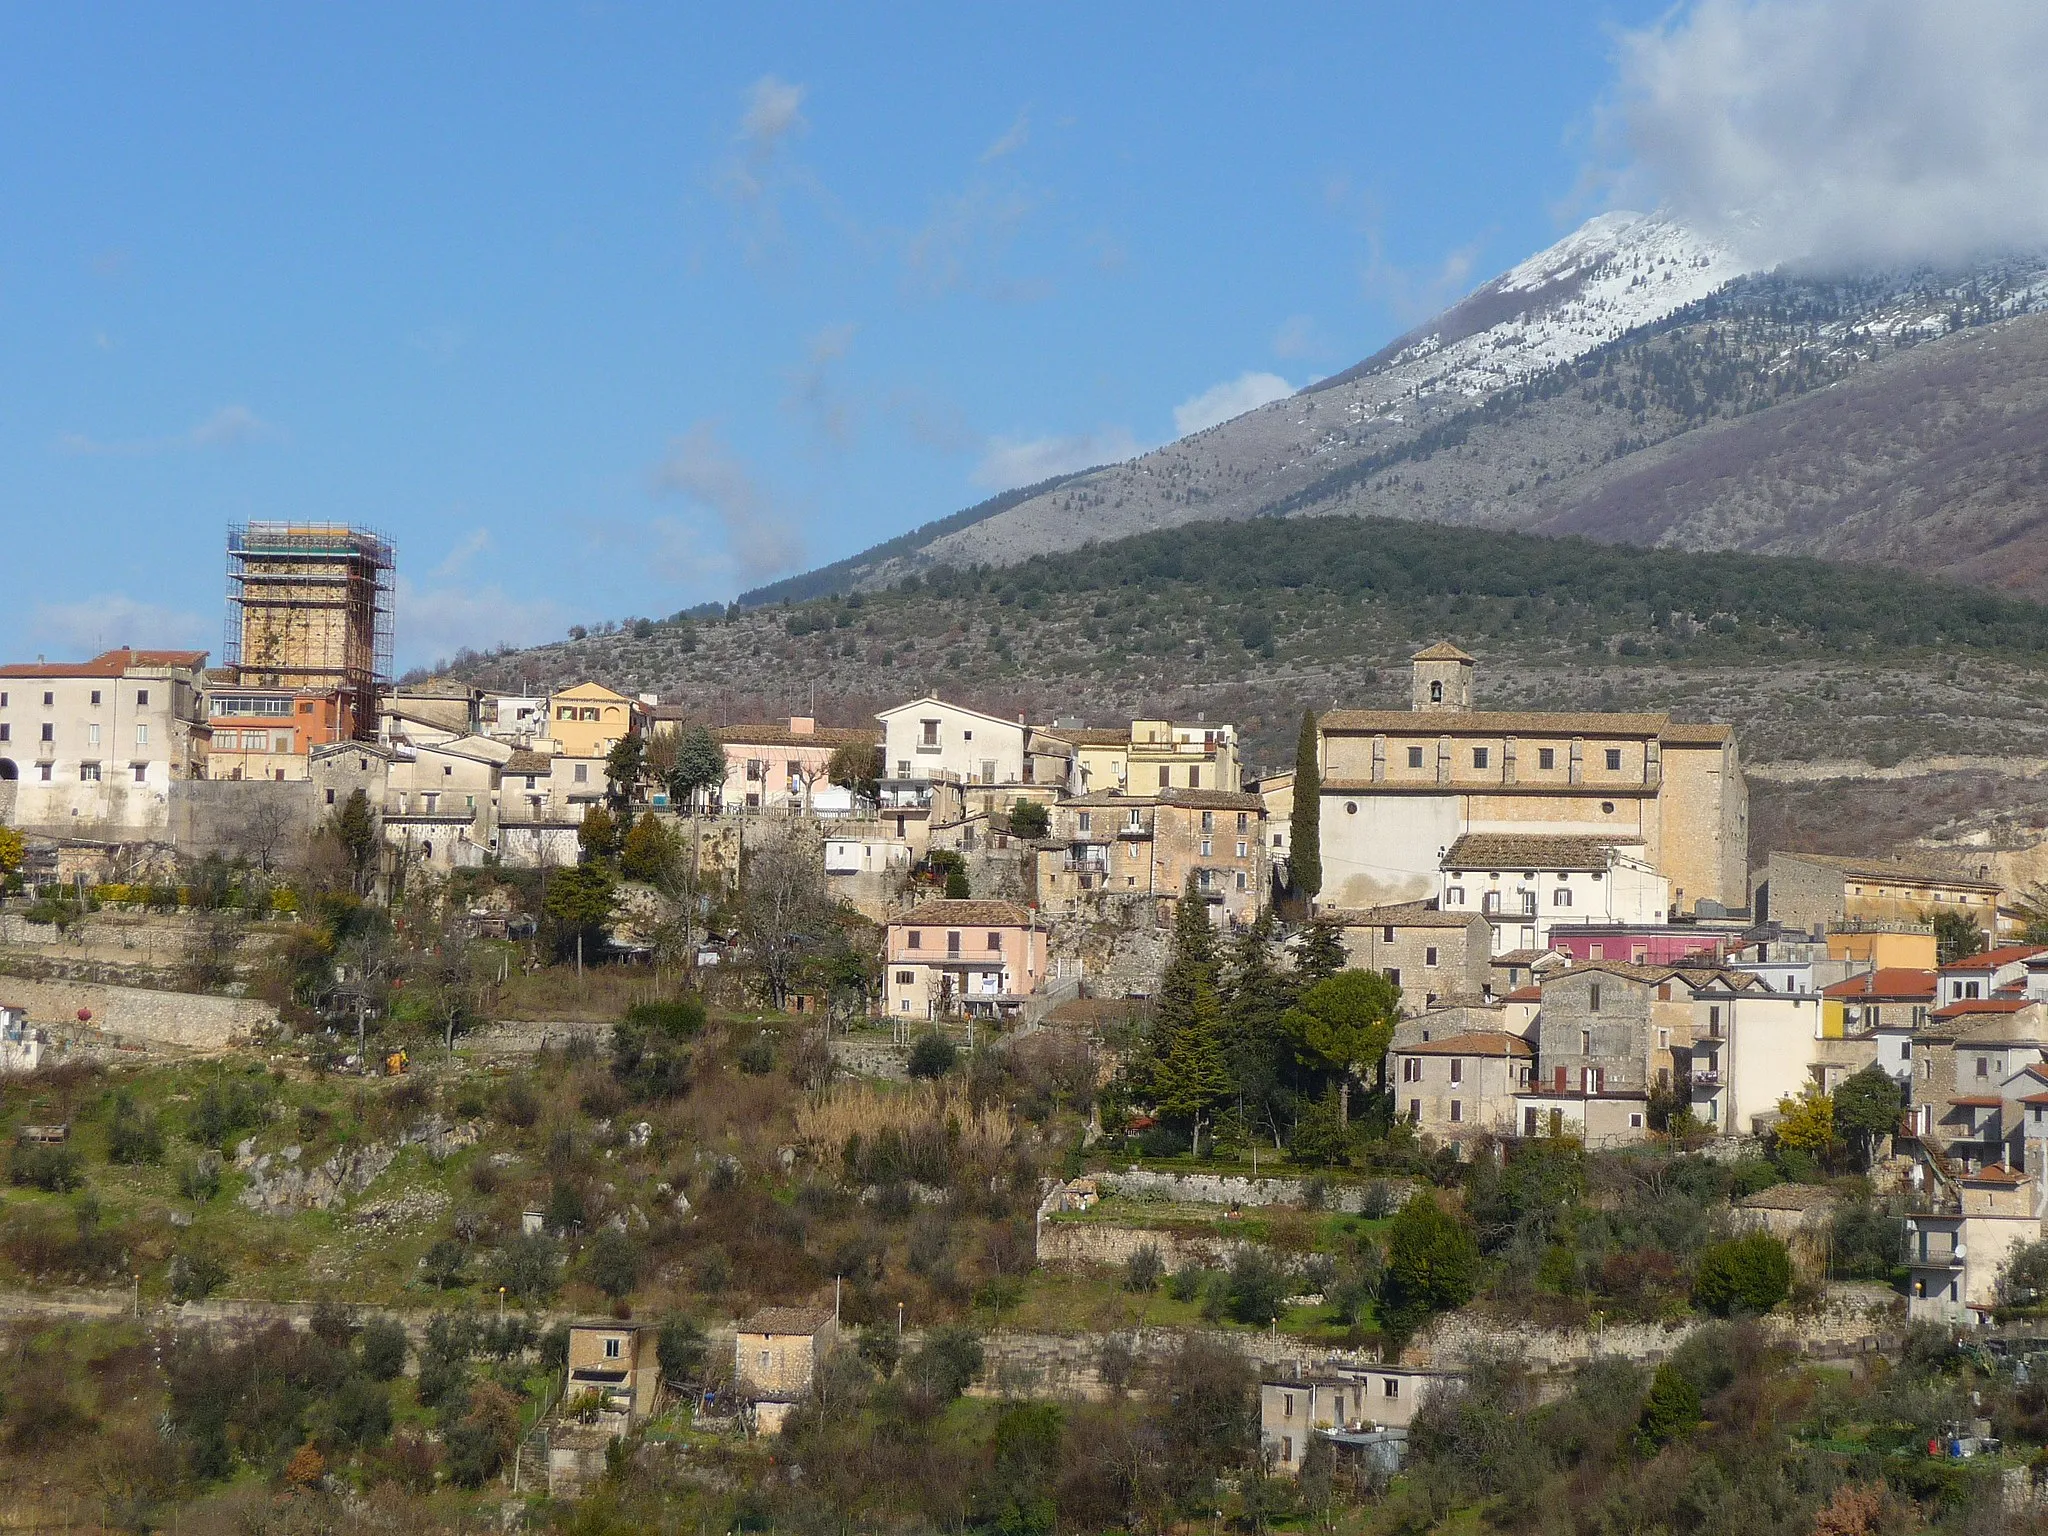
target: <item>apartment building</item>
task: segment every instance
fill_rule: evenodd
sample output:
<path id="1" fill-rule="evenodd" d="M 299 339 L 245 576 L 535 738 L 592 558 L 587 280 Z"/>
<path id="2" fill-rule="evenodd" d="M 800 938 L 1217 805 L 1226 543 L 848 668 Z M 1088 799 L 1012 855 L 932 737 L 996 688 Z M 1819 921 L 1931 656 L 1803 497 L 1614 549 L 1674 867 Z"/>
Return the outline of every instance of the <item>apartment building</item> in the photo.
<path id="1" fill-rule="evenodd" d="M 1450 1144 L 1480 1134 L 1515 1136 L 1520 1126 L 1521 1095 L 1532 1090 L 1536 1052 L 1527 1039 L 1506 1031 L 1460 1033 L 1402 1043 L 1390 1051 L 1387 1066 L 1396 1112 L 1420 1133 Z"/>
<path id="2" fill-rule="evenodd" d="M 1490 952 L 1491 928 L 1478 913 L 1444 912 L 1429 904 L 1417 902 L 1353 911 L 1331 908 L 1320 911 L 1316 920 L 1337 927 L 1351 968 L 1383 972 L 1401 989 L 1403 1013 L 1418 1014 L 1447 1000 L 1475 1001 L 1487 995 L 1491 984 Z"/>
<path id="3" fill-rule="evenodd" d="M 998 1018 L 1017 1016 L 1025 999 L 1041 989 L 1047 974 L 1049 934 L 1031 910 L 1002 900 L 932 900 L 888 922 L 885 939 L 884 1006 L 892 1018 L 934 1019 L 959 1016 Z"/>
<path id="4" fill-rule="evenodd" d="M 1236 729 L 1233 725 L 1200 721 L 1189 723 L 1158 719 L 1136 719 L 1126 727 L 1089 728 L 1076 721 L 1060 721 L 1042 729 L 1072 746 L 1079 793 L 1109 792 L 1144 793 L 1173 788 L 1236 790 L 1240 788 Z"/>
<path id="5" fill-rule="evenodd" d="M 547 733 L 551 754 L 588 760 L 602 760 L 623 738 L 640 732 L 653 706 L 590 681 L 553 692 L 549 698 Z"/>
<path id="6" fill-rule="evenodd" d="M 719 797 L 726 808 L 750 810 L 820 810 L 830 798 L 833 808 L 843 813 L 852 807 L 844 791 L 834 792 L 828 781 L 832 757 L 845 747 L 879 758 L 883 734 L 875 729 L 820 727 L 812 717 L 789 717 L 785 721 L 730 725 L 714 729 L 713 734 L 726 752 L 726 771 Z"/>
<path id="7" fill-rule="evenodd" d="M 118 840 L 161 840 L 167 835 L 172 784 L 204 777 L 208 737 L 201 683 L 206 652 L 119 649 L 76 663 L 34 663 L 0 667 L 0 814 L 18 828 L 48 836 Z"/>
<path id="8" fill-rule="evenodd" d="M 1445 854 L 1465 834 L 1495 833 L 1589 838 L 1608 846 L 1638 845 L 1642 861 L 1670 882 L 1670 906 L 1685 914 L 1748 907 L 1748 793 L 1734 736 L 1725 726 L 1680 724 L 1663 713 L 1480 711 L 1472 708 L 1474 659 L 1452 646 L 1439 644 L 1413 657 L 1410 710 L 1333 710 L 1318 721 L 1323 903 L 1353 909 L 1434 896 Z"/>
<path id="9" fill-rule="evenodd" d="M 1271 867 L 1264 831 L 1264 804 L 1256 794 L 1210 790 L 1166 789 L 1153 794 L 1093 794 L 1058 801 L 1051 812 L 1051 845 L 1038 852 L 1039 905 L 1046 911 L 1076 912 L 1099 903 L 1103 896 L 1182 897 L 1190 877 L 1218 923 L 1241 925 L 1255 919 L 1270 897 Z"/>
<path id="10" fill-rule="evenodd" d="M 204 776 L 215 781 L 290 781 L 311 778 L 311 755 L 315 748 L 350 738 L 345 698 L 339 689 L 311 691 L 270 690 L 232 686 L 208 686 L 204 701 L 210 733 Z"/>

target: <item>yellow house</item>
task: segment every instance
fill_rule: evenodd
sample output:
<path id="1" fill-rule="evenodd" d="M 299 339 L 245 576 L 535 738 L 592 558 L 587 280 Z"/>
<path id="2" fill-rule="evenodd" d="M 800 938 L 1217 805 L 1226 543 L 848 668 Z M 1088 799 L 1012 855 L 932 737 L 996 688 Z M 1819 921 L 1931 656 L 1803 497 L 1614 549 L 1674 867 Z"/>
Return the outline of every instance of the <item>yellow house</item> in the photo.
<path id="1" fill-rule="evenodd" d="M 1227 724 L 1181 723 L 1160 719 L 1138 719 L 1128 727 L 1088 728 L 1075 721 L 1060 722 L 1039 731 L 1072 745 L 1082 793 L 1121 792 L 1145 795 L 1164 788 L 1235 791 L 1240 787 L 1235 726 Z"/>
<path id="2" fill-rule="evenodd" d="M 553 693 L 548 700 L 548 737 L 555 746 L 552 755 L 574 758 L 602 758 L 621 740 L 640 731 L 644 706 L 632 699 L 596 683 L 586 682 Z"/>

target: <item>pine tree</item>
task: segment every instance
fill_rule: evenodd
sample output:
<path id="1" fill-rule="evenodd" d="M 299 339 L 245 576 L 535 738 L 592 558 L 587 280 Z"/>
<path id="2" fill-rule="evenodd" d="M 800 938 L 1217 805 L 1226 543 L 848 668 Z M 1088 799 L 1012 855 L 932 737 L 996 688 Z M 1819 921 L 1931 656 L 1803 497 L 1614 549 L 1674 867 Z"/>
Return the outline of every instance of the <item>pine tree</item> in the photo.
<path id="1" fill-rule="evenodd" d="M 1337 924 L 1327 921 L 1311 921 L 1295 943 L 1295 972 L 1297 989 L 1304 990 L 1336 975 L 1347 967 L 1348 957 Z"/>
<path id="2" fill-rule="evenodd" d="M 1191 1017 L 1171 1035 L 1157 1062 L 1158 1107 L 1171 1117 L 1192 1119 L 1191 1149 L 1199 1152 L 1203 1117 L 1230 1098 L 1233 1086 L 1221 1042 L 1221 1011 L 1213 988 L 1206 978 L 1195 979 L 1190 997 Z"/>
<path id="3" fill-rule="evenodd" d="M 1203 1114 L 1230 1096 L 1232 1085 L 1222 1043 L 1222 1013 L 1217 991 L 1218 973 L 1214 936 L 1198 886 L 1191 874 L 1175 916 L 1172 952 L 1163 977 L 1148 1047 L 1133 1064 L 1132 1090 L 1148 1093 L 1155 1105 L 1173 1118 L 1193 1118 L 1197 1145 Z"/>
<path id="4" fill-rule="evenodd" d="M 1311 902 L 1322 888 L 1323 876 L 1320 843 L 1321 782 L 1318 761 L 1317 718 L 1312 710 L 1304 710 L 1297 747 L 1290 826 L 1290 886 L 1305 901 Z"/>
<path id="5" fill-rule="evenodd" d="M 1275 1112 L 1291 1045 L 1280 1021 L 1297 996 L 1294 976 L 1277 968 L 1272 951 L 1273 924 L 1270 913 L 1264 914 L 1231 945 L 1223 966 L 1224 977 L 1219 998 L 1223 1012 L 1222 1045 L 1247 1129 L 1256 1127 L 1277 1136 L 1282 1117 Z"/>

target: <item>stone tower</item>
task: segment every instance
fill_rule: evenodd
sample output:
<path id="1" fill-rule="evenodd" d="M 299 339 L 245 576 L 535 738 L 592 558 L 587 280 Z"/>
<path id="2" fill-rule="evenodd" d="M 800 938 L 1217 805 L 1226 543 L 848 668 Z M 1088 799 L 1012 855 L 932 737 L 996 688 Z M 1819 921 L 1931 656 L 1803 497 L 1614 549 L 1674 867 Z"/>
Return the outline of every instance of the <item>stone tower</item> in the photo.
<path id="1" fill-rule="evenodd" d="M 1411 707 L 1415 712 L 1463 712 L 1471 709 L 1471 684 L 1475 663 L 1473 657 L 1447 642 L 1439 642 L 1412 656 L 1413 675 Z"/>

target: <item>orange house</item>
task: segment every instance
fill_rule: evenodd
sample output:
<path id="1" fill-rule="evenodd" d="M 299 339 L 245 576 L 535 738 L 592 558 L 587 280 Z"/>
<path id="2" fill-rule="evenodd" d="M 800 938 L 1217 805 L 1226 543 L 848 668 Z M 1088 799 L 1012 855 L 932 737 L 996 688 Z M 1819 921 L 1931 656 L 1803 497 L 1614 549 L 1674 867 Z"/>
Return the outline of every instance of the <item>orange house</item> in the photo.
<path id="1" fill-rule="evenodd" d="M 954 1016 L 1001 1018 L 1018 1016 L 1025 998 L 1041 990 L 1046 978 L 1049 936 L 1028 908 L 999 900 L 941 900 L 930 901 L 889 922 L 886 942 L 885 1005 L 891 1017 L 927 1019 Z"/>
<path id="2" fill-rule="evenodd" d="M 340 691 L 300 691 L 235 687 L 210 691 L 206 699 L 211 734 L 205 777 L 214 780 L 302 780 L 310 777 L 310 754 L 315 747 L 350 738 L 351 730 Z"/>

